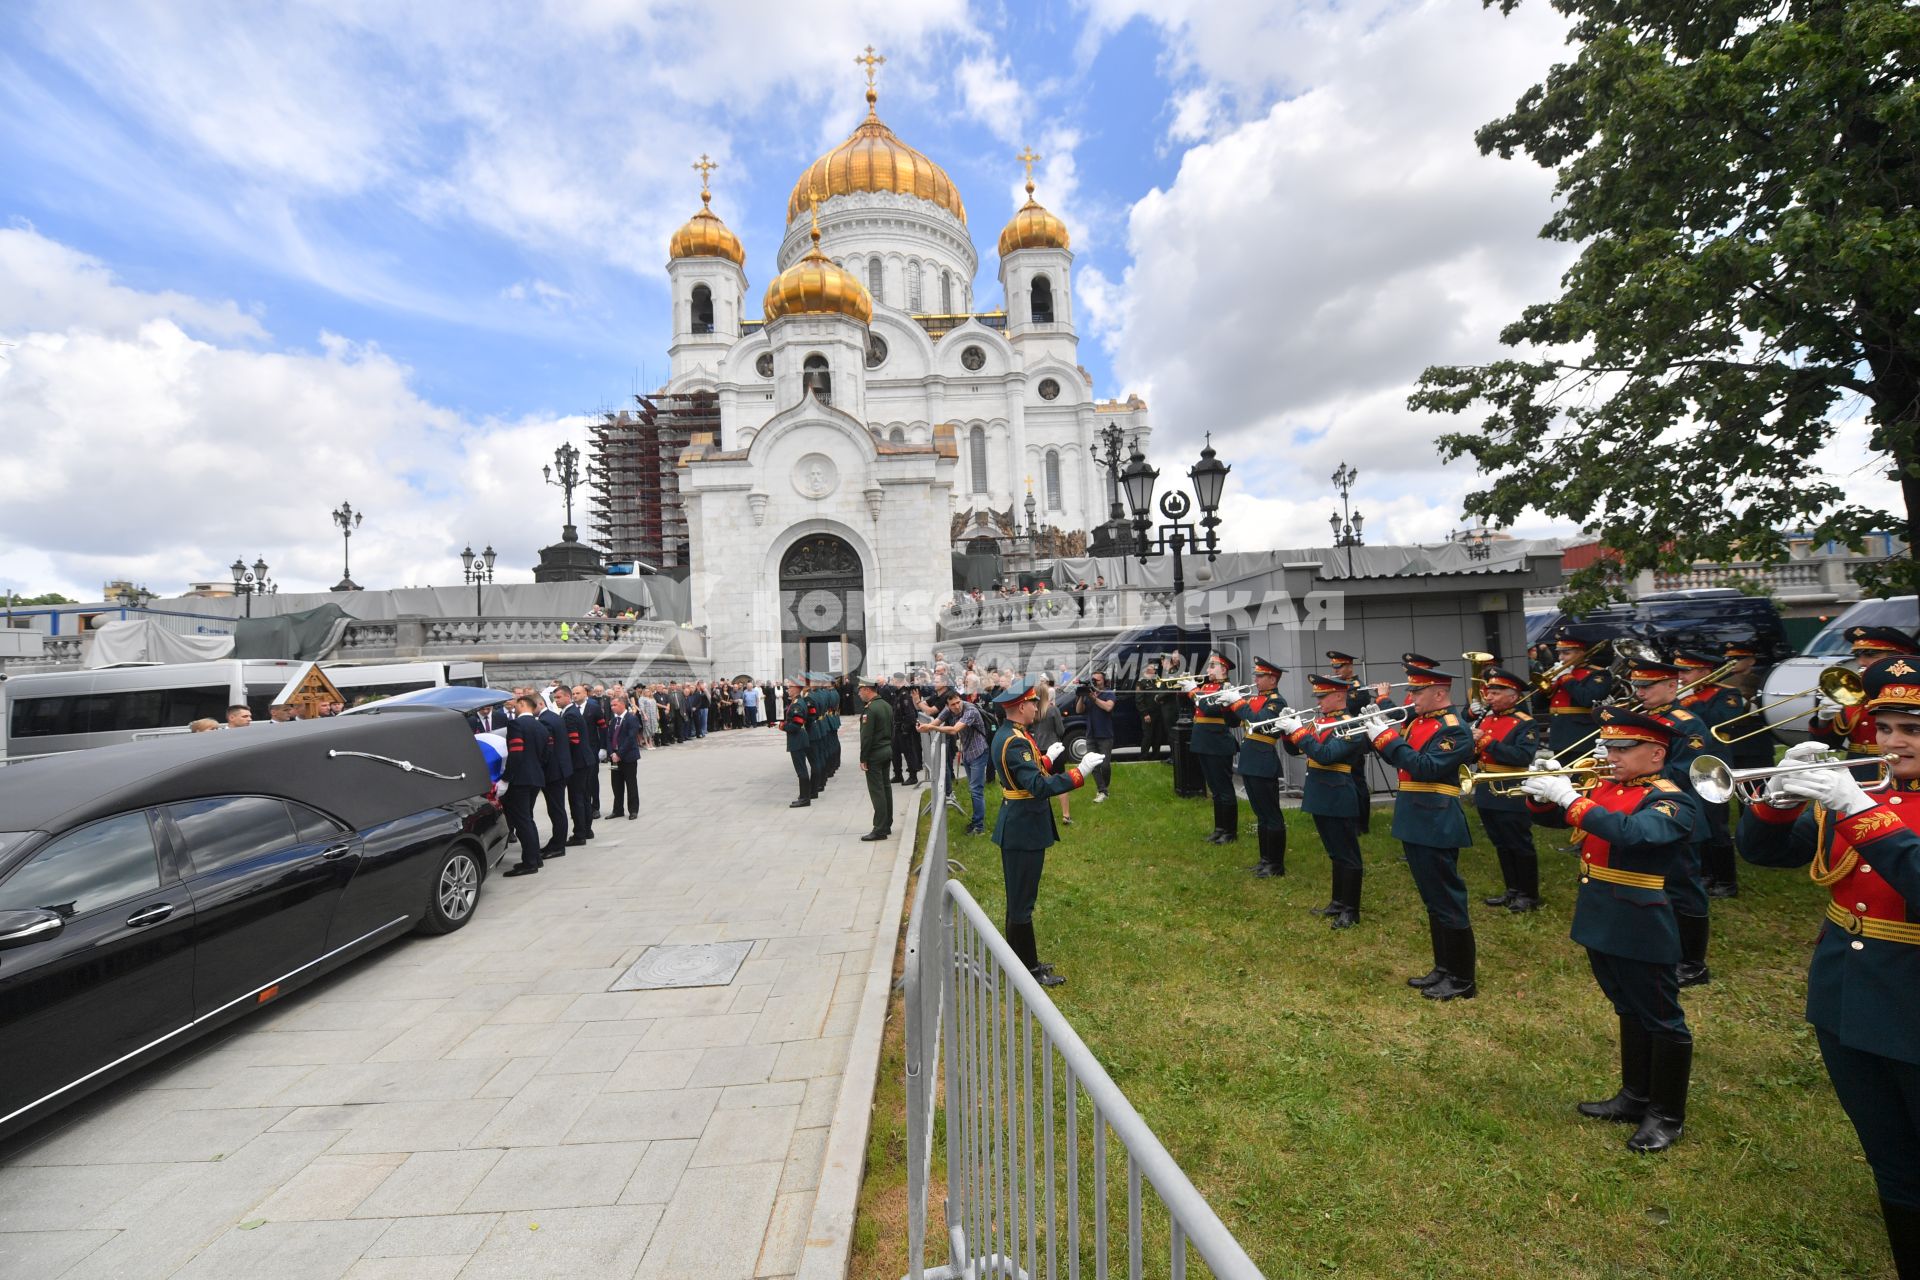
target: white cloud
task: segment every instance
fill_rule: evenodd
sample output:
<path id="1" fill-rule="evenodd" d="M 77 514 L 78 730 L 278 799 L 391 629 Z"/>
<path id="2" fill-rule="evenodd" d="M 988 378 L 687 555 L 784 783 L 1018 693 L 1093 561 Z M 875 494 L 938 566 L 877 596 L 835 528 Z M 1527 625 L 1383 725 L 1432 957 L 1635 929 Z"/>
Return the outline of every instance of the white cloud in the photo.
<path id="1" fill-rule="evenodd" d="M 285 589 L 322 589 L 338 578 L 340 545 L 327 513 L 344 498 L 369 514 L 353 543 L 357 578 L 403 585 L 449 580 L 460 545 L 488 539 L 502 552 L 503 580 L 528 579 L 536 546 L 558 533 L 560 501 L 528 481 L 561 438 L 584 436 L 584 418 L 475 421 L 423 399 L 411 387 L 411 371 L 375 347 L 322 333 L 315 350 L 261 349 L 269 336 L 235 305 L 129 289 L 100 262 L 30 231 L 0 232 L 0 342 L 0 416 L 9 445 L 0 459 L 0 486 L 10 497 L 0 515 L 0 579 L 16 587 L 92 597 L 101 581 L 124 575 L 166 592 L 194 578 L 219 578 L 233 556 L 264 557 Z M 255 345 L 224 345 L 235 336 Z"/>
<path id="2" fill-rule="evenodd" d="M 1028 95 L 1012 75 L 1009 60 L 983 55 L 963 59 L 955 73 L 965 110 L 1008 146 L 1019 147 L 1027 142 L 1022 106 Z"/>

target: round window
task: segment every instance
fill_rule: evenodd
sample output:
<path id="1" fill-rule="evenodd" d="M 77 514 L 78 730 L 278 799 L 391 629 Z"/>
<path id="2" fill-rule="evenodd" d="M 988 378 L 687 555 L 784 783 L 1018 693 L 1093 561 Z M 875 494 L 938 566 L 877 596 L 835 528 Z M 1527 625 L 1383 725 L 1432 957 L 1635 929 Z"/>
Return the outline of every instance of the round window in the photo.
<path id="1" fill-rule="evenodd" d="M 1040 381 L 1037 388 L 1039 396 L 1044 400 L 1049 401 L 1055 400 L 1060 395 L 1060 386 L 1054 378 L 1047 378 Z"/>
<path id="2" fill-rule="evenodd" d="M 755 367 L 758 375 L 763 378 L 772 378 L 774 370 L 774 361 L 771 353 L 762 353 L 757 359 Z"/>
<path id="3" fill-rule="evenodd" d="M 985 362 L 985 354 L 982 348 L 976 345 L 967 347 L 962 351 L 961 362 L 967 370 L 976 371 L 982 368 Z"/>
<path id="4" fill-rule="evenodd" d="M 877 334 L 870 334 L 868 339 L 865 359 L 866 367 L 870 369 L 878 367 L 884 363 L 888 355 L 888 346 L 884 339 Z"/>

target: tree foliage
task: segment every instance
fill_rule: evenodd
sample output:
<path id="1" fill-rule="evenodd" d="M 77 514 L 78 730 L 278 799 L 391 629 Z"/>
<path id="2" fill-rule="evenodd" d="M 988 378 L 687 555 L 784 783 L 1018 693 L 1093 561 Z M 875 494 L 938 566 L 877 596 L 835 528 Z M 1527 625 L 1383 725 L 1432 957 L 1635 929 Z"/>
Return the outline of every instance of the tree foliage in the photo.
<path id="1" fill-rule="evenodd" d="M 1525 353 L 1484 365 L 1427 368 L 1410 404 L 1457 414 L 1486 405 L 1478 427 L 1441 436 L 1444 457 L 1472 456 L 1486 484 L 1466 504 L 1479 517 L 1510 523 L 1529 508 L 1577 521 L 1617 555 L 1573 577 L 1571 604 L 1582 608 L 1617 590 L 1620 575 L 1708 560 L 1785 558 L 1784 532 L 1802 530 L 1858 548 L 1865 533 L 1893 529 L 1920 546 L 1920 87 L 1920 8 L 1894 0 L 1675 0 L 1552 0 L 1571 21 L 1573 56 L 1475 137 L 1483 153 L 1524 154 L 1557 173 L 1557 209 L 1541 235 L 1583 246 L 1556 299 L 1527 307 L 1500 339 Z M 1831 478 L 1815 474 L 1811 459 L 1853 417 L 1872 424 L 1871 449 Z M 1899 479 L 1905 511 L 1895 513 L 1854 499 L 1848 483 L 1884 474 Z M 1869 572 L 1876 591 L 1914 590 L 1910 555 Z"/>
<path id="2" fill-rule="evenodd" d="M 56 592 L 31 596 L 14 595 L 10 597 L 11 605 L 16 607 L 49 605 L 74 604 L 78 602 Z"/>

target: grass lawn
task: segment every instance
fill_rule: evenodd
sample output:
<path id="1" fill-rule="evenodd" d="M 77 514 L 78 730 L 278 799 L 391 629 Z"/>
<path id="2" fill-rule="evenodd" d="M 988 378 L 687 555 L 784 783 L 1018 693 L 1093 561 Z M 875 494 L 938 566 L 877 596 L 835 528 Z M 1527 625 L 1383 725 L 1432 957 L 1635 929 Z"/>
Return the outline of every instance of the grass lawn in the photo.
<path id="1" fill-rule="evenodd" d="M 1075 792 L 1072 825 L 1049 855 L 1036 921 L 1042 954 L 1070 978 L 1051 996 L 1267 1276 L 1654 1278 L 1892 1277 L 1870 1173 L 1830 1089 L 1802 1013 L 1806 968 L 1824 897 L 1803 873 L 1742 867 L 1742 897 L 1714 904 L 1713 983 L 1683 994 L 1697 1045 L 1685 1139 L 1665 1156 L 1634 1156 L 1622 1146 L 1631 1129 L 1577 1118 L 1574 1101 L 1611 1095 L 1617 1084 L 1616 1019 L 1567 933 L 1576 879 L 1560 833 L 1538 831 L 1546 909 L 1524 917 L 1477 904 L 1500 884 L 1485 838 L 1463 855 L 1479 940 L 1479 999 L 1436 1005 L 1402 984 L 1430 964 L 1424 913 L 1381 808 L 1363 844 L 1368 870 L 1361 926 L 1335 933 L 1307 910 L 1328 900 L 1328 865 L 1306 816 L 1290 811 L 1289 875 L 1257 881 L 1244 869 L 1257 859 L 1245 804 L 1239 843 L 1212 847 L 1207 801 L 1175 799 L 1165 765 L 1121 765 L 1106 805 Z M 852 1276 L 873 1280 L 904 1275 L 904 1147 L 897 997 L 878 1098 Z M 949 853 L 968 868 L 959 878 L 998 921 L 1004 907 L 997 847 L 956 833 Z"/>

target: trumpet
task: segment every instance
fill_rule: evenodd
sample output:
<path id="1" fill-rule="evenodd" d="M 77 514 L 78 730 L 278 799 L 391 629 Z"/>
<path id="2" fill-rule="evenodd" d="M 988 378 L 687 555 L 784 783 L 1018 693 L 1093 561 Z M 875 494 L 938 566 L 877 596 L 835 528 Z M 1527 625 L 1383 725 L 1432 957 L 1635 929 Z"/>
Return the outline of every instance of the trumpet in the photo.
<path id="1" fill-rule="evenodd" d="M 1368 713 L 1341 719 L 1318 727 L 1342 738 L 1356 737 L 1370 732 L 1365 721 L 1376 716 L 1391 727 L 1402 725 L 1413 716 L 1412 706 L 1404 704 L 1383 709 L 1375 709 Z"/>
<path id="2" fill-rule="evenodd" d="M 1603 650 L 1615 645 L 1614 639 L 1610 637 L 1600 641 L 1579 658 L 1558 662 L 1532 678 L 1533 687 L 1536 692 L 1549 692 L 1553 686 L 1579 666 L 1592 665 L 1594 657 Z"/>
<path id="3" fill-rule="evenodd" d="M 1508 772 L 1476 771 L 1463 765 L 1460 778 L 1460 787 L 1463 797 L 1479 789 L 1493 796 L 1512 797 L 1521 793 L 1522 786 L 1529 778 L 1564 777 L 1569 779 L 1576 791 L 1583 793 L 1590 791 L 1602 781 L 1612 777 L 1612 765 L 1589 755 L 1564 767 Z"/>
<path id="4" fill-rule="evenodd" d="M 1862 765 L 1874 768 L 1874 774 L 1861 782 L 1862 789 L 1870 792 L 1888 789 L 1892 780 L 1890 762 L 1884 757 L 1845 757 L 1836 752 L 1829 752 L 1799 763 L 1735 769 L 1713 756 L 1700 756 L 1690 765 L 1689 776 L 1696 792 L 1708 803 L 1723 804 L 1736 796 L 1748 804 L 1764 801 L 1768 781 L 1775 777 L 1801 772 L 1837 768 L 1850 770 Z"/>
<path id="5" fill-rule="evenodd" d="M 1815 687 L 1769 700 L 1759 701 L 1752 707 L 1712 728 L 1710 732 L 1715 740 L 1724 744 L 1733 744 L 1773 730 L 1807 713 L 1802 712 L 1777 720 L 1764 719 L 1766 715 L 1779 706 L 1806 698 L 1823 696 L 1844 707 L 1857 706 L 1865 697 L 1864 681 L 1857 672 L 1843 664 L 1824 668 Z M 1759 727 L 1730 735 L 1726 732 L 1731 726 L 1757 716 L 1762 717 Z"/>
<path id="6" fill-rule="evenodd" d="M 1230 703 L 1254 696 L 1258 689 L 1252 685 L 1240 685 L 1224 686 L 1212 691 L 1201 691 L 1197 682 L 1189 682 L 1182 691 L 1194 694 L 1196 703 L 1221 704 Z"/>

